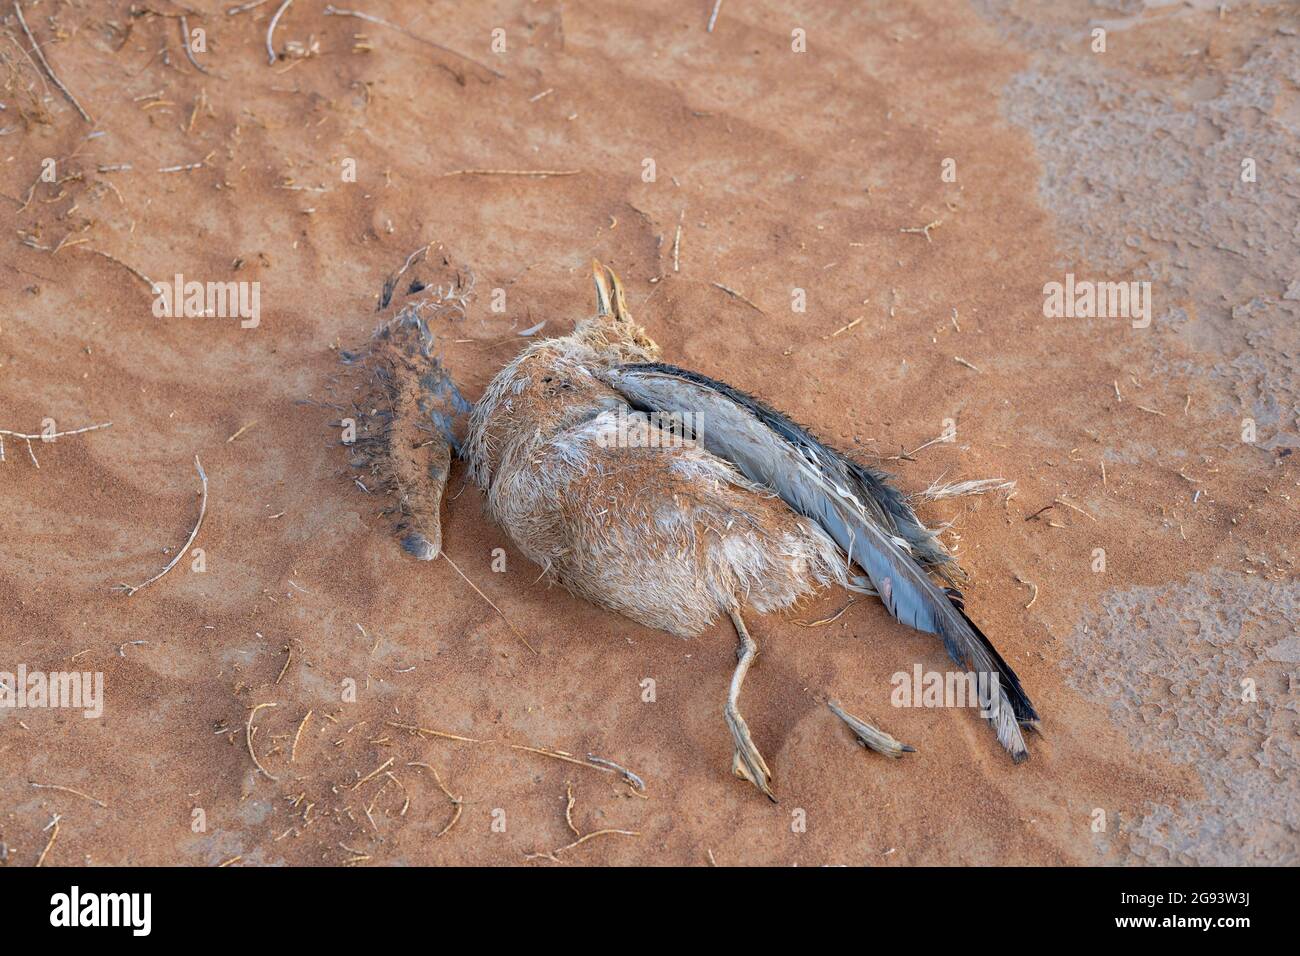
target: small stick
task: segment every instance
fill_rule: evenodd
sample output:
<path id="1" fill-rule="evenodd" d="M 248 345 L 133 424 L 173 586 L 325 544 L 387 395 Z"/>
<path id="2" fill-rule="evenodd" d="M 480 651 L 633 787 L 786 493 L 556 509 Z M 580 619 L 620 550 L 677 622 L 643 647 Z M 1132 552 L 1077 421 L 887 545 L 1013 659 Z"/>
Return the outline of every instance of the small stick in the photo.
<path id="1" fill-rule="evenodd" d="M 794 623 L 802 627 L 811 628 L 822 626 L 832 623 L 844 615 L 850 607 L 856 603 L 856 599 L 852 599 L 842 608 L 831 617 L 811 622 L 806 622 L 799 620 L 795 620 Z"/>
<path id="2" fill-rule="evenodd" d="M 923 443 L 910 451 L 905 451 L 896 456 L 889 456 L 886 460 L 914 460 L 912 456 L 930 446 L 945 440 L 945 436 L 940 435 Z"/>
<path id="3" fill-rule="evenodd" d="M 845 332 L 849 331 L 862 322 L 864 317 L 859 317 L 838 329 L 826 338 L 834 338 Z"/>
<path id="4" fill-rule="evenodd" d="M 268 0 L 250 0 L 250 2 L 226 9 L 227 15 L 234 16 L 262 5 Z"/>
<path id="5" fill-rule="evenodd" d="M 1046 505 L 1029 515 L 1024 519 L 1026 522 L 1032 520 L 1036 519 L 1045 512 L 1055 507 L 1055 502 Z"/>
<path id="6" fill-rule="evenodd" d="M 463 802 L 455 798 L 454 803 L 455 810 L 452 818 L 444 828 L 439 833 L 435 835 L 435 839 L 440 838 L 446 834 L 453 828 L 460 818 L 463 812 Z"/>
<path id="7" fill-rule="evenodd" d="M 866 747 L 887 757 L 898 758 L 905 752 L 916 752 L 914 747 L 902 743 L 883 731 L 842 709 L 837 701 L 829 701 L 828 706 L 831 711 L 849 726 L 861 743 Z"/>
<path id="8" fill-rule="evenodd" d="M 58 785 L 43 784 L 29 781 L 30 786 L 34 788 L 55 790 L 70 793 L 83 798 L 93 803 L 102 808 L 107 808 L 107 804 L 103 801 L 88 794 L 74 788 Z"/>
<path id="9" fill-rule="evenodd" d="M 638 775 L 614 762 L 588 753 L 587 760 L 591 763 L 602 768 L 607 767 L 617 772 L 631 785 L 638 790 L 644 792 L 646 788 L 644 781 Z"/>
<path id="10" fill-rule="evenodd" d="M 1025 609 L 1029 609 L 1036 602 L 1038 595 L 1038 585 L 1024 579 L 1017 573 L 1015 576 L 1016 581 L 1021 584 L 1032 588 L 1032 595 L 1030 601 L 1025 605 Z"/>
<path id="11" fill-rule="evenodd" d="M 679 272 L 679 257 L 682 228 L 680 222 L 676 228 L 673 249 L 673 268 L 675 273 Z"/>
<path id="12" fill-rule="evenodd" d="M 288 8 L 292 4 L 293 0 L 284 0 L 271 19 L 268 28 L 266 36 L 266 47 L 269 59 L 269 65 L 275 65 L 277 58 L 273 45 L 273 34 L 280 18 Z"/>
<path id="13" fill-rule="evenodd" d="M 276 686 L 280 684 L 288 669 L 293 660 L 292 645 L 285 644 L 285 649 L 287 652 L 286 660 L 275 682 Z"/>
<path id="14" fill-rule="evenodd" d="M 35 865 L 38 868 L 42 866 L 59 833 L 59 821 L 62 817 L 55 815 L 45 829 L 53 828 L 51 835 L 45 847 L 41 853 Z"/>
<path id="15" fill-rule="evenodd" d="M 262 703 L 256 705 L 251 709 L 246 726 L 246 745 L 251 758 L 257 769 L 270 780 L 278 782 L 278 778 L 272 775 L 262 766 L 255 753 L 253 745 L 253 720 L 256 714 L 260 709 L 279 706 L 275 703 Z"/>
<path id="16" fill-rule="evenodd" d="M 472 742 L 477 743 L 483 741 L 438 730 L 390 721 L 384 721 L 389 726 L 407 731 L 422 737 L 428 736 L 465 742 Z"/>
<path id="17" fill-rule="evenodd" d="M 299 741 L 303 731 L 314 711 L 309 709 L 300 723 L 294 737 L 291 747 L 290 762 L 294 762 L 296 758 L 296 752 Z"/>
<path id="18" fill-rule="evenodd" d="M 382 764 L 369 774 L 356 782 L 348 789 L 355 790 L 370 780 L 374 778 L 383 772 L 394 763 L 395 758 L 389 758 L 386 762 Z"/>
<path id="19" fill-rule="evenodd" d="M 133 586 L 125 584 L 119 584 L 113 589 L 123 591 L 128 597 L 158 580 L 168 573 L 181 559 L 188 551 L 197 536 L 205 514 L 208 495 L 208 482 L 207 477 L 196 453 L 195 458 L 195 465 L 202 483 L 202 494 L 199 515 L 195 525 L 187 541 L 168 565 L 158 574 L 139 585 Z"/>
<path id="20" fill-rule="evenodd" d="M 722 0 L 716 0 L 715 4 L 709 19 L 706 32 L 712 34 L 722 4 Z"/>
<path id="21" fill-rule="evenodd" d="M 1054 498 L 1054 503 L 1060 504 L 1083 515 L 1096 523 L 1097 519 L 1089 513 L 1066 500 L 1060 497 Z"/>
<path id="22" fill-rule="evenodd" d="M 517 630 L 496 604 L 491 601 L 458 567 L 447 554 L 444 549 L 441 554 L 453 568 L 460 577 L 487 603 L 494 609 L 511 630 L 533 654 L 537 656 L 537 652 L 527 640 L 522 633 Z"/>
<path id="23" fill-rule="evenodd" d="M 606 771 L 598 766 L 591 765 L 567 753 L 548 749 L 515 744 L 508 745 L 513 749 L 546 756 L 581 766 L 591 766 L 595 769 Z"/>
<path id="24" fill-rule="evenodd" d="M 454 176 L 489 176 L 493 175 L 535 177 L 539 178 L 572 176 L 581 173 L 581 170 L 535 170 L 472 168 L 470 169 L 460 169 L 442 174 L 442 178 Z"/>
<path id="25" fill-rule="evenodd" d="M 100 250 L 82 246 L 83 251 L 98 255 L 127 269 L 130 273 L 143 282 L 149 287 L 152 294 L 156 288 L 156 283 L 139 270 L 122 261 L 111 255 Z"/>
<path id="26" fill-rule="evenodd" d="M 184 51 L 189 62 L 200 72 L 206 75 L 211 75 L 209 71 L 198 62 L 195 57 L 191 48 L 187 19 L 185 14 L 179 15 L 179 23 L 182 39 Z"/>
<path id="27" fill-rule="evenodd" d="M 715 281 L 711 284 L 733 297 L 743 302 L 761 314 L 767 315 L 763 309 L 742 294 L 727 286 Z"/>
<path id="28" fill-rule="evenodd" d="M 348 16 L 396 30 L 417 41 L 433 47 L 485 70 L 500 79 L 506 79 L 505 75 L 488 65 L 456 51 L 450 48 L 414 33 L 402 26 L 369 14 L 345 9 L 337 8 L 332 5 L 327 5 L 322 13 L 326 16 Z"/>
<path id="29" fill-rule="evenodd" d="M 407 766 L 426 768 L 431 771 L 439 788 L 454 806 L 455 810 L 452 818 L 435 837 L 435 839 L 441 838 L 452 829 L 461 817 L 463 810 L 463 798 L 454 796 L 443 782 L 436 768 L 425 762 L 408 762 Z"/>
<path id="30" fill-rule="evenodd" d="M 913 227 L 899 229 L 900 233 L 913 234 L 923 234 L 928 243 L 932 242 L 930 235 L 930 230 L 937 227 L 942 224 L 942 219 L 933 221 L 922 227 Z"/>
<path id="31" fill-rule="evenodd" d="M 958 356 L 954 356 L 953 359 L 958 363 L 980 374 L 981 370 L 968 361 Z"/>
<path id="32" fill-rule="evenodd" d="M 621 776 L 635 788 L 641 791 L 645 790 L 645 783 L 638 775 L 611 761 L 588 753 L 586 762 L 567 752 L 516 744 L 508 744 L 513 749 L 536 754 L 577 765 L 591 768 L 606 773 L 614 773 Z"/>
<path id="33" fill-rule="evenodd" d="M 256 425 L 259 421 L 255 420 L 240 428 L 225 441 L 230 444 Z"/>
<path id="34" fill-rule="evenodd" d="M 51 441 L 58 438 L 81 434 L 112 426 L 112 421 L 62 432 L 57 432 L 48 436 L 40 434 L 26 434 L 0 428 L 0 434 L 22 439 Z"/>
<path id="35" fill-rule="evenodd" d="M 58 77 L 44 55 L 27 25 L 18 0 L 13 0 L 13 6 L 22 30 L 32 45 L 33 51 L 49 78 L 77 110 L 85 122 L 93 126 L 94 121 L 69 90 Z"/>
<path id="36" fill-rule="evenodd" d="M 575 837 L 581 837 L 581 832 L 574 823 L 572 817 L 572 810 L 576 803 L 576 799 L 573 792 L 572 782 L 566 783 L 567 795 L 567 799 L 565 813 L 566 822 Z"/>
<path id="37" fill-rule="evenodd" d="M 526 859 L 546 858 L 559 863 L 558 854 L 576 847 L 594 838 L 605 835 L 641 836 L 640 832 L 612 828 L 598 830 L 584 835 L 569 844 L 546 853 L 535 853 L 526 855 Z"/>
<path id="38" fill-rule="evenodd" d="M 595 831 L 584 835 L 580 833 L 572 818 L 572 811 L 576 802 L 571 782 L 567 786 L 565 817 L 567 825 L 577 838 L 572 842 L 555 850 L 549 852 L 526 854 L 524 859 L 534 859 L 543 858 L 559 863 L 558 854 L 565 851 L 576 847 L 596 837 L 604 835 L 611 835 L 640 836 L 640 832 L 608 828 Z"/>

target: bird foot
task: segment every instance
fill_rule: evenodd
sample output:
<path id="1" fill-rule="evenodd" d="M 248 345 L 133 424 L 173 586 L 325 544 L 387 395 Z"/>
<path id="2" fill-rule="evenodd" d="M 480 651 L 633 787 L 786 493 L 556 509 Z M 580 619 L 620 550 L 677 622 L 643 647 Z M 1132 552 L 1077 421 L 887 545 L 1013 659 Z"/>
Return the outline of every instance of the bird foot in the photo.
<path id="1" fill-rule="evenodd" d="M 752 783 L 773 802 L 778 802 L 771 786 L 772 775 L 761 754 L 754 743 L 748 727 L 742 716 L 733 707 L 728 706 L 725 716 L 735 744 L 733 759 L 733 774 Z"/>
<path id="2" fill-rule="evenodd" d="M 835 701 L 829 701 L 828 706 L 831 711 L 849 726 L 859 741 L 865 747 L 890 758 L 899 758 L 904 753 L 916 752 L 914 747 L 900 742 L 884 731 L 847 712 Z"/>
<path id="3" fill-rule="evenodd" d="M 733 771 L 735 775 L 751 782 L 774 803 L 778 801 L 771 787 L 772 775 L 763 758 L 754 743 L 746 722 L 739 712 L 738 701 L 744 679 L 758 652 L 758 645 L 750 635 L 738 611 L 732 609 L 731 617 L 739 638 L 738 661 L 730 686 L 724 716 L 734 741 Z"/>

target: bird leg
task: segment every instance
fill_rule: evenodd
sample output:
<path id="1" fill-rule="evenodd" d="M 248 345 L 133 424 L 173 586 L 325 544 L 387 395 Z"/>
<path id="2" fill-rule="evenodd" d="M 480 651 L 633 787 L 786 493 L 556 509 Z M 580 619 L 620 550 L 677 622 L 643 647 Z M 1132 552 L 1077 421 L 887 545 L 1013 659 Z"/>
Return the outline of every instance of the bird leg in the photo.
<path id="1" fill-rule="evenodd" d="M 738 662 L 731 681 L 724 716 L 734 740 L 733 772 L 738 776 L 751 782 L 771 800 L 777 802 L 771 787 L 771 773 L 753 741 L 748 727 L 738 708 L 738 700 L 743 682 L 758 652 L 757 644 L 748 631 L 737 608 L 732 608 L 729 612 L 739 638 Z"/>

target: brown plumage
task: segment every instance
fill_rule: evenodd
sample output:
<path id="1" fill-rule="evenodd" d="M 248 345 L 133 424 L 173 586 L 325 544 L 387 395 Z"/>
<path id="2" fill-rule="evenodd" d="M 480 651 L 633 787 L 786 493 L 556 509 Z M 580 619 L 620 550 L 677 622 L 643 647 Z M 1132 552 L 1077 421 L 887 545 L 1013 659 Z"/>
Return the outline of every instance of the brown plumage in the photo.
<path id="1" fill-rule="evenodd" d="M 938 634 L 959 663 L 998 676 L 1000 691 L 989 718 L 1003 745 L 1019 760 L 1026 753 L 1019 725 L 1033 725 L 1038 717 L 1011 669 L 964 614 L 959 593 L 932 580 L 954 584 L 960 573 L 943 547 L 884 477 L 832 451 L 806 431 L 752 397 L 706 377 L 659 363 L 659 348 L 630 317 L 614 273 L 595 265 L 599 313 L 565 336 L 533 343 L 496 375 L 471 413 L 462 455 L 486 497 L 487 510 L 525 555 L 572 592 L 648 626 L 690 638 L 727 613 L 742 642 L 724 713 L 735 743 L 734 770 L 773 799 L 771 776 L 738 709 L 739 690 L 758 649 L 741 617 L 742 606 L 761 612 L 783 609 L 826 585 L 836 584 L 879 595 L 892 613 L 913 627 Z M 851 575 L 850 560 L 866 573 Z"/>

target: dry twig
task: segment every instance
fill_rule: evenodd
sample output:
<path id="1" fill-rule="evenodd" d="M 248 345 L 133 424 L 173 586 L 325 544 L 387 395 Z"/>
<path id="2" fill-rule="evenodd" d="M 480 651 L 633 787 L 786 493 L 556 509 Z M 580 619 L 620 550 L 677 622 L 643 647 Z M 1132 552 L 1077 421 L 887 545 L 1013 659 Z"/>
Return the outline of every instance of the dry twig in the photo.
<path id="1" fill-rule="evenodd" d="M 93 803 L 102 808 L 107 808 L 107 804 L 103 801 L 84 792 L 77 789 L 65 786 L 45 784 L 29 781 L 30 786 L 34 788 L 53 790 L 70 793 L 83 798 Z"/>
<path id="2" fill-rule="evenodd" d="M 516 176 L 541 178 L 570 176 L 579 174 L 582 170 L 553 170 L 545 169 L 535 170 L 513 169 L 473 168 L 455 170 L 442 174 L 442 178 L 457 176 Z"/>
<path id="3" fill-rule="evenodd" d="M 251 758 L 257 770 L 273 782 L 279 779 L 268 772 L 263 766 L 258 759 L 253 746 L 253 721 L 257 712 L 264 708 L 275 707 L 277 703 L 262 703 L 254 706 L 250 711 L 246 726 L 246 745 Z"/>
<path id="4" fill-rule="evenodd" d="M 277 55 L 274 50 L 273 41 L 273 34 L 281 17 L 292 3 L 294 0 L 283 0 L 280 6 L 272 17 L 268 26 L 266 37 L 266 48 L 268 53 L 269 65 L 274 65 L 277 59 Z"/>
<path id="5" fill-rule="evenodd" d="M 423 43 L 487 71 L 497 78 L 506 79 L 504 74 L 488 65 L 441 44 L 421 36 L 400 25 L 366 13 L 338 8 L 328 4 L 322 12 L 327 16 L 340 16 L 351 17 L 393 29 L 419 42 Z"/>
<path id="6" fill-rule="evenodd" d="M 207 477 L 196 454 L 194 460 L 202 485 L 200 509 L 197 521 L 186 542 L 167 566 L 158 574 L 139 585 L 120 584 L 115 586 L 114 590 L 120 590 L 129 597 L 135 593 L 160 579 L 170 571 L 182 558 L 186 554 L 196 538 L 205 515 L 208 496 L 208 482 Z"/>
<path id="7" fill-rule="evenodd" d="M 536 651 L 524 636 L 509 620 L 497 605 L 488 598 L 459 568 L 444 551 L 440 552 L 441 556 L 446 559 L 459 576 L 487 603 L 494 609 L 510 629 L 533 654 L 538 655 Z"/>
<path id="8" fill-rule="evenodd" d="M 33 52 L 50 79 L 76 109 L 85 122 L 93 126 L 95 122 L 56 74 L 37 43 L 26 22 L 18 0 L 14 0 L 13 7 L 22 30 L 31 44 Z"/>

